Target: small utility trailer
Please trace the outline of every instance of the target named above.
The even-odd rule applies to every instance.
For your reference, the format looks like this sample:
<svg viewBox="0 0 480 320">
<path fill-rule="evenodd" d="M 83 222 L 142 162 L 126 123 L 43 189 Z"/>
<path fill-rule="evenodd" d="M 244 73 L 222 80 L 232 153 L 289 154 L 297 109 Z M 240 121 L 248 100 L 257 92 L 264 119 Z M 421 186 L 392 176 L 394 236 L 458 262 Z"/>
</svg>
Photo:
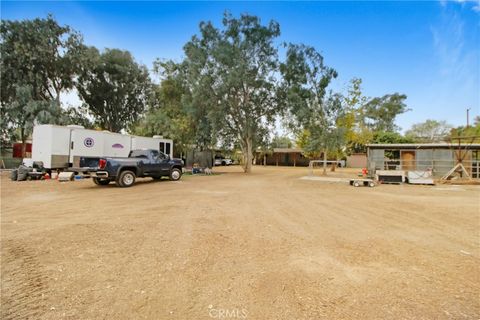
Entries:
<svg viewBox="0 0 480 320">
<path fill-rule="evenodd" d="M 350 185 L 354 186 L 355 187 L 363 186 L 368 187 L 374 187 L 375 185 L 375 183 L 373 179 L 365 178 L 357 178 L 353 179 L 350 179 Z"/>
</svg>

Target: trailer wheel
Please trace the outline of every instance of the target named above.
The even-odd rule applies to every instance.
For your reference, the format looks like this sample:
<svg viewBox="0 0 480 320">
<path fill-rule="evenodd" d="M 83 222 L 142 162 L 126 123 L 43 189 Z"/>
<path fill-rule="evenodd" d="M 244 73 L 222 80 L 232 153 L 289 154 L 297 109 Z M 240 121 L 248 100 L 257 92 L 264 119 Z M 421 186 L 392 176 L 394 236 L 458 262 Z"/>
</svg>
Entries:
<svg viewBox="0 0 480 320">
<path fill-rule="evenodd" d="M 94 176 L 93 181 L 96 185 L 100 185 L 104 186 L 109 184 L 110 182 L 110 180 L 108 179 L 103 179 L 96 177 L 95 178 Z"/>
<path fill-rule="evenodd" d="M 369 185 L 369 187 L 375 187 L 375 183 L 374 182 L 370 182 Z"/>
<path fill-rule="evenodd" d="M 135 182 L 136 177 L 134 172 L 127 170 L 121 172 L 116 182 L 119 187 L 128 187 L 132 186 Z"/>
<path fill-rule="evenodd" d="M 359 187 L 360 186 L 359 182 L 355 181 L 353 184 L 354 187 Z"/>
</svg>

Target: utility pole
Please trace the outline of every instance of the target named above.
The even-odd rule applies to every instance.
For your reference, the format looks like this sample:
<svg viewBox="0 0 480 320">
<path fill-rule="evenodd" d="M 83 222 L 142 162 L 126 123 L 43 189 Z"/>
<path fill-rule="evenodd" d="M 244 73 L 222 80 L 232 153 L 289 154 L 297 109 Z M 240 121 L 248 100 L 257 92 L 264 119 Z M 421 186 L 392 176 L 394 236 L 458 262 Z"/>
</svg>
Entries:
<svg viewBox="0 0 480 320">
<path fill-rule="evenodd" d="M 469 112 L 471 108 L 467 108 L 466 110 L 467 114 L 467 122 L 466 127 L 468 130 L 469 126 Z"/>
</svg>

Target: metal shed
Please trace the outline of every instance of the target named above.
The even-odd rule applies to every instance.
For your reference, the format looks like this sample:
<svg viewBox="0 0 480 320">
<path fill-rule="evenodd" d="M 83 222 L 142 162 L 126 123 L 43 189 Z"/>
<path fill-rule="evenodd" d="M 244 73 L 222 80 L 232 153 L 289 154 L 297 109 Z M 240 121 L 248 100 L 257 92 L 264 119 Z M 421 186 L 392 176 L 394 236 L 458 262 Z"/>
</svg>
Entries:
<svg viewBox="0 0 480 320">
<path fill-rule="evenodd" d="M 367 144 L 367 165 L 370 172 L 374 172 L 377 170 L 401 170 L 405 171 L 426 170 L 431 170 L 434 177 L 438 178 L 442 177 L 455 167 L 459 162 L 463 164 L 470 177 L 480 179 L 480 144 L 459 144 L 437 143 L 420 143 L 418 144 Z"/>
</svg>

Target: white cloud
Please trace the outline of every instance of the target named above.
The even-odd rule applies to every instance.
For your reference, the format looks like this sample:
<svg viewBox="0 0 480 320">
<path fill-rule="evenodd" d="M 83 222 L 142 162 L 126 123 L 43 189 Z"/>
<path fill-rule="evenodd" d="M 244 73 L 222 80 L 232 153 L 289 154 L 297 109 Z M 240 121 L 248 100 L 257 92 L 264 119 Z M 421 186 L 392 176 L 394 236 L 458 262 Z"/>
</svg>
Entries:
<svg viewBox="0 0 480 320">
<path fill-rule="evenodd" d="M 480 0 L 476 2 L 476 3 L 472 8 L 472 10 L 476 11 L 474 12 L 479 12 L 480 14 Z"/>
<path fill-rule="evenodd" d="M 466 6 L 471 7 L 472 10 L 478 13 L 480 13 L 480 0 L 439 0 L 439 2 L 442 8 L 443 8 L 447 7 L 448 3 L 459 4 L 463 7 Z"/>
</svg>

